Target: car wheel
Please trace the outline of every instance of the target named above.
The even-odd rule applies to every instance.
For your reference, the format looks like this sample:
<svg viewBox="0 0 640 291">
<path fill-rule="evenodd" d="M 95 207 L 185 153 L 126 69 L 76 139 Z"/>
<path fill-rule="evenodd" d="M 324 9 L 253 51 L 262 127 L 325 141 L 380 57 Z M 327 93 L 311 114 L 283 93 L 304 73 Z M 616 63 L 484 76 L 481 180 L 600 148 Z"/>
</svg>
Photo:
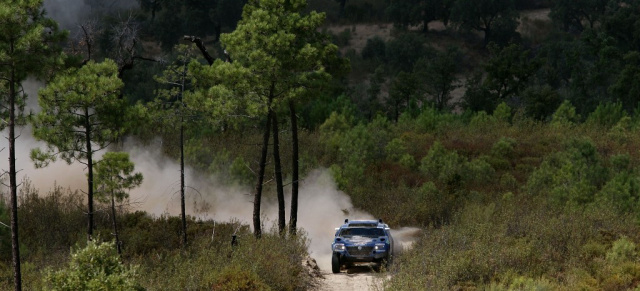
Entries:
<svg viewBox="0 0 640 291">
<path fill-rule="evenodd" d="M 335 252 L 332 256 L 332 272 L 335 273 L 339 273 L 340 271 L 340 262 L 338 254 L 335 254 Z"/>
<path fill-rule="evenodd" d="M 388 269 L 390 264 L 392 263 L 393 257 L 392 255 L 389 255 L 384 259 L 383 264 L 386 270 L 387 269 Z"/>
</svg>

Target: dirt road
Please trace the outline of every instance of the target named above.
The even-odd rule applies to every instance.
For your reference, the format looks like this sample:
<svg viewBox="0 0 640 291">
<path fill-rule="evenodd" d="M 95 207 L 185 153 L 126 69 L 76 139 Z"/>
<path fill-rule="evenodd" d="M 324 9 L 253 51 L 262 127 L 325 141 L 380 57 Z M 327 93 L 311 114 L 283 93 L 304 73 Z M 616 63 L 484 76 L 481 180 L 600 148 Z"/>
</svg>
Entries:
<svg viewBox="0 0 640 291">
<path fill-rule="evenodd" d="M 370 267 L 365 266 L 361 267 L 353 267 L 346 271 L 336 274 L 323 272 L 324 279 L 320 279 L 320 284 L 316 290 L 317 291 L 332 291 L 336 290 L 345 291 L 351 290 L 374 291 L 382 290 L 382 283 L 383 279 L 379 274 L 372 271 Z"/>
</svg>

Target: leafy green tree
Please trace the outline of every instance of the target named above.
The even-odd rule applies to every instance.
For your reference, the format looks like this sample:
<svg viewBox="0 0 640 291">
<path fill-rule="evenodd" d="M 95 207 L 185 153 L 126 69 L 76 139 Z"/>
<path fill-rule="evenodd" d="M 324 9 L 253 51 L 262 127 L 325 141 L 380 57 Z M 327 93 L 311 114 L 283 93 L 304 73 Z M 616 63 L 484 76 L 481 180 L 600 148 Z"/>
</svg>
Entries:
<svg viewBox="0 0 640 291">
<path fill-rule="evenodd" d="M 382 90 L 382 87 L 386 81 L 383 65 L 377 67 L 373 74 L 370 76 L 369 83 L 369 88 L 367 89 L 368 101 L 367 107 L 369 111 L 367 118 L 370 120 L 373 118 L 378 111 L 383 110 L 379 100 L 380 94 Z"/>
<path fill-rule="evenodd" d="M 539 66 L 536 60 L 532 58 L 531 53 L 519 45 L 513 43 L 503 48 L 493 45 L 489 45 L 491 57 L 484 67 L 487 74 L 484 84 L 490 93 L 494 95 L 497 99 L 502 101 L 519 94 L 528 84 L 528 83 L 537 70 Z"/>
<path fill-rule="evenodd" d="M 559 206 L 566 206 L 579 207 L 596 201 L 596 193 L 608 180 L 609 174 L 607 170 L 603 165 L 597 150 L 591 141 L 585 140 L 572 140 L 567 143 L 566 150 L 549 155 L 543 162 L 530 176 L 527 182 L 526 188 L 529 193 L 533 195 L 544 195 Z"/>
<path fill-rule="evenodd" d="M 609 0 L 554 0 L 552 4 L 550 16 L 554 21 L 562 25 L 565 30 L 570 30 L 575 29 L 581 32 L 585 29 L 584 24 L 586 22 L 592 30 L 605 13 Z"/>
<path fill-rule="evenodd" d="M 126 101 L 118 97 L 123 84 L 117 75 L 117 65 L 112 61 L 108 59 L 101 63 L 88 62 L 85 66 L 58 75 L 39 92 L 39 104 L 42 110 L 33 119 L 34 137 L 47 143 L 46 152 L 39 148 L 32 150 L 31 157 L 37 167 L 44 167 L 59 157 L 69 164 L 76 161 L 86 165 L 88 170 L 87 182 L 88 210 L 88 236 L 91 240 L 94 226 L 93 220 L 94 176 L 94 163 L 93 156 L 96 152 L 106 148 L 109 144 L 122 134 L 124 130 L 121 117 L 125 111 Z"/>
<path fill-rule="evenodd" d="M 558 92 L 548 85 L 536 86 L 529 87 L 522 92 L 525 105 L 525 113 L 532 118 L 539 120 L 545 120 L 551 116 L 560 105 L 562 101 L 561 97 Z"/>
<path fill-rule="evenodd" d="M 514 0 L 457 0 L 453 6 L 450 18 L 462 28 L 476 30 L 484 32 L 484 42 L 486 46 L 491 41 L 503 43 L 507 42 L 516 35 L 515 29 L 517 28 L 519 15 L 515 8 Z"/>
<path fill-rule="evenodd" d="M 213 103 L 239 108 L 237 104 L 243 102 L 254 117 L 266 113 L 267 117 L 254 203 L 254 228 L 256 236 L 261 235 L 260 214 L 260 206 L 263 178 L 270 130 L 273 126 L 274 142 L 274 159 L 278 160 L 279 144 L 275 142 L 278 131 L 277 109 L 288 106 L 291 118 L 293 146 L 292 193 L 290 228 L 295 229 L 297 217 L 298 160 L 297 153 L 297 118 L 295 112 L 296 103 L 308 94 L 310 89 L 329 80 L 331 71 L 342 71 L 348 64 L 337 57 L 337 46 L 330 43 L 327 35 L 317 30 L 324 20 L 324 14 L 313 12 L 306 14 L 302 13 L 306 5 L 306 0 L 266 0 L 252 2 L 245 6 L 243 16 L 234 32 L 221 35 L 221 42 L 233 60 L 231 64 L 218 61 L 209 69 L 203 69 L 204 74 L 221 82 L 208 90 L 207 95 L 216 99 Z M 279 228 L 282 232 L 285 226 L 283 185 L 280 177 L 281 169 L 275 169 L 279 204 L 278 219 Z M 229 100 L 230 95 L 241 100 Z"/>
<path fill-rule="evenodd" d="M 426 42 L 422 36 L 415 33 L 408 32 L 400 35 L 387 43 L 386 48 L 386 58 L 391 71 L 393 73 L 400 71 L 408 72 L 412 71 L 415 63 L 421 58 L 429 55 L 433 52 L 427 49 L 424 44 Z"/>
<path fill-rule="evenodd" d="M 418 85 L 418 81 L 414 74 L 401 71 L 396 76 L 391 82 L 389 90 L 389 97 L 387 102 L 392 112 L 391 113 L 393 120 L 397 122 L 402 110 L 410 107 L 412 103 L 415 104 L 421 99 L 421 89 Z"/>
<path fill-rule="evenodd" d="M 449 21 L 452 6 L 454 2 L 453 0 L 392 0 L 386 10 L 388 16 L 394 23 L 398 27 L 405 28 L 409 26 L 422 25 L 422 29 L 424 32 L 428 31 L 428 23 L 437 20 L 442 20 L 446 26 Z"/>
<path fill-rule="evenodd" d="M 24 1 L 0 1 L 0 119 L 0 129 L 8 128 L 9 154 L 9 177 L 11 220 L 12 263 L 13 265 L 15 290 L 22 290 L 20 263 L 19 244 L 17 195 L 16 164 L 16 136 L 15 127 L 24 124 L 22 113 L 27 95 L 23 92 L 22 83 L 29 75 L 43 76 L 51 70 L 53 65 L 61 64 L 62 55 L 56 43 L 63 40 L 67 34 L 58 30 L 57 23 L 46 17 L 43 8 L 43 1 L 36 0 Z"/>
<path fill-rule="evenodd" d="M 127 191 L 139 186 L 142 183 L 143 177 L 141 173 L 134 173 L 134 164 L 129 159 L 128 153 L 122 152 L 109 152 L 104 154 L 102 159 L 95 166 L 96 198 L 101 202 L 106 203 L 111 202 L 111 210 L 112 222 L 118 255 L 122 253 L 116 217 L 116 202 L 121 203 L 129 197 Z"/>
<path fill-rule="evenodd" d="M 127 267 L 121 261 L 115 250 L 113 242 L 105 243 L 101 243 L 89 241 L 87 247 L 72 252 L 71 259 L 68 266 L 58 271 L 48 273 L 44 280 L 48 290 L 55 291 L 92 290 L 146 290 L 135 281 L 138 276 L 137 267 Z"/>
<path fill-rule="evenodd" d="M 418 82 L 420 83 L 424 82 L 426 93 L 432 97 L 432 101 L 438 110 L 442 110 L 450 106 L 451 92 L 459 87 L 457 75 L 460 70 L 460 61 L 461 53 L 456 47 L 449 47 L 446 51 L 437 53 L 434 59 L 425 59 L 417 63 L 414 69 L 419 79 Z"/>
<path fill-rule="evenodd" d="M 465 107 L 472 110 L 477 111 L 483 110 L 491 113 L 497 104 L 517 96 L 528 86 L 539 67 L 539 61 L 531 56 L 531 53 L 520 45 L 512 44 L 501 48 L 493 43 L 488 46 L 491 55 L 490 59 L 482 66 L 487 75 L 485 76 L 479 73 L 468 79 L 466 85 L 467 89 L 463 98 L 465 103 Z"/>
<path fill-rule="evenodd" d="M 556 110 L 552 116 L 552 124 L 561 125 L 569 125 L 574 124 L 580 120 L 580 115 L 576 113 L 576 109 L 569 100 L 565 100 Z"/>
<path fill-rule="evenodd" d="M 633 51 L 626 54 L 623 59 L 624 64 L 623 68 L 615 79 L 614 83 L 607 90 L 612 94 L 614 99 L 622 103 L 624 108 L 628 111 L 634 110 L 638 106 L 640 98 L 640 84 L 636 81 L 640 76 L 640 52 L 636 51 Z"/>
</svg>

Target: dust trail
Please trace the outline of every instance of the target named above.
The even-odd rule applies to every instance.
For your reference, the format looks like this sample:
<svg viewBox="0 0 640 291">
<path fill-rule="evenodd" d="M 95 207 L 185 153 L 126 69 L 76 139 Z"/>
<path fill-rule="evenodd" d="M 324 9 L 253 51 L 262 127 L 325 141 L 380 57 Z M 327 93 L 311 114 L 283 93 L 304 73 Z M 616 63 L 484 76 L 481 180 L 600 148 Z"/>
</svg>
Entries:
<svg viewBox="0 0 640 291">
<path fill-rule="evenodd" d="M 317 169 L 310 172 L 300 183 L 298 225 L 309 237 L 309 252 L 323 270 L 330 270 L 331 243 L 335 232 L 335 228 L 341 225 L 345 218 L 354 219 L 375 219 L 371 214 L 354 208 L 349 196 L 339 190 L 328 169 Z M 180 169 L 178 161 L 170 158 L 162 153 L 162 143 L 159 139 L 145 145 L 141 144 L 133 139 L 126 139 L 123 145 L 123 150 L 129 153 L 137 171 L 142 173 L 144 177 L 142 185 L 130 192 L 131 210 L 142 210 L 154 215 L 168 214 L 175 215 L 180 214 Z M 215 175 L 207 175 L 195 171 L 190 167 L 185 167 L 187 214 L 203 219 L 213 219 L 219 221 L 239 220 L 251 226 L 253 205 L 253 185 L 229 185 Z M 29 178 L 34 186 L 42 194 L 46 193 L 56 185 L 86 192 L 87 186 L 85 166 L 77 162 L 69 165 L 61 161 L 50 164 L 47 168 L 35 169 L 29 157 L 30 149 L 37 147 L 45 147 L 44 143 L 36 141 L 32 136 L 29 126 L 18 129 L 20 136 L 17 142 L 17 156 L 18 179 Z M 263 221 L 267 230 L 277 219 L 277 202 L 273 199 L 263 199 Z M 415 238 L 415 228 L 402 228 L 393 231 L 397 246 L 408 247 Z M 42 85 L 30 79 L 24 86 L 29 95 L 28 106 L 33 111 L 37 111 L 37 89 Z M 0 156 L 8 156 L 8 146 L 6 138 L 1 138 L 0 147 L 5 149 Z M 286 217 L 289 217 L 290 189 L 286 189 Z M 8 169 L 8 164 L 0 164 L 0 169 L 4 170 Z M 102 153 L 98 153 L 96 160 L 100 159 Z M 6 131 L 1 134 L 6 137 Z"/>
</svg>

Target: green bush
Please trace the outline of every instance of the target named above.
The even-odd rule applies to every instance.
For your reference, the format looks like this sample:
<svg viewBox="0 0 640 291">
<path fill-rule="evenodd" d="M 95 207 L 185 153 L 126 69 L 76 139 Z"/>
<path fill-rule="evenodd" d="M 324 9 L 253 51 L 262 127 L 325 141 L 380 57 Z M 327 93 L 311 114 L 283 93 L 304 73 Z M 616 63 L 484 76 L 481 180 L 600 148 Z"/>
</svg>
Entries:
<svg viewBox="0 0 640 291">
<path fill-rule="evenodd" d="M 633 261 L 637 259 L 638 255 L 636 249 L 636 244 L 627 237 L 622 237 L 614 242 L 610 250 L 606 254 L 606 258 L 608 262 L 613 263 L 619 263 Z"/>
<path fill-rule="evenodd" d="M 506 124 L 510 123 L 512 116 L 512 110 L 505 102 L 501 102 L 496 108 L 493 112 L 493 117 L 499 122 L 506 123 Z"/>
<path fill-rule="evenodd" d="M 624 110 L 621 102 L 617 102 L 613 103 L 601 103 L 592 113 L 588 115 L 586 122 L 588 124 L 593 124 L 603 126 L 608 128 L 613 126 L 617 124 L 621 119 L 628 116 L 627 112 Z"/>
<path fill-rule="evenodd" d="M 580 115 L 576 113 L 576 108 L 566 99 L 556 110 L 552 117 L 552 124 L 558 126 L 566 126 L 574 124 L 580 120 Z"/>
<path fill-rule="evenodd" d="M 265 291 L 272 290 L 267 285 L 263 283 L 259 277 L 253 272 L 241 268 L 238 266 L 234 265 L 224 269 L 218 276 L 218 278 L 213 286 L 212 290 L 221 291 Z"/>
<path fill-rule="evenodd" d="M 526 187 L 529 193 L 533 195 L 537 195 L 541 194 L 546 195 L 559 205 L 583 206 L 594 201 L 596 192 L 605 184 L 609 176 L 607 169 L 603 165 L 595 147 L 591 141 L 585 140 L 573 140 L 568 142 L 566 151 L 553 153 L 546 158 L 537 170 L 533 172 L 528 179 Z"/>
<path fill-rule="evenodd" d="M 136 281 L 138 276 L 137 267 L 128 267 L 122 264 L 119 257 L 116 252 L 114 242 L 98 243 L 94 241 L 90 241 L 85 248 L 74 251 L 69 264 L 67 268 L 54 272 L 48 273 L 45 279 L 48 285 L 48 290 L 67 290 L 71 291 L 76 290 L 145 290 Z"/>
</svg>

